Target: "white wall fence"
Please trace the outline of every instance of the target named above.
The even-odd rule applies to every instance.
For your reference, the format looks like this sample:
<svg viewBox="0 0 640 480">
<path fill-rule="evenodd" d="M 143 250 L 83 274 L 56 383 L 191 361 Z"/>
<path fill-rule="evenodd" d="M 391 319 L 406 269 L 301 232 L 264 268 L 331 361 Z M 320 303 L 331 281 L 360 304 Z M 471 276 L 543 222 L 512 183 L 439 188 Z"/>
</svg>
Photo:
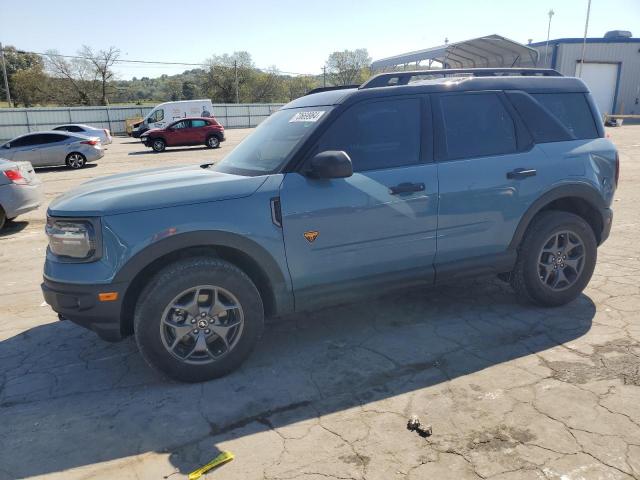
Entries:
<svg viewBox="0 0 640 480">
<path fill-rule="evenodd" d="M 129 118 L 144 116 L 154 107 L 146 106 L 106 106 L 85 107 L 25 108 L 0 108 L 0 140 L 6 140 L 33 131 L 49 130 L 57 125 L 69 123 L 78 123 L 87 124 L 101 128 L 108 128 L 115 135 L 126 133 L 125 120 Z M 244 128 L 255 127 L 272 113 L 278 110 L 283 104 L 213 104 L 213 113 L 217 120 L 226 128 Z"/>
</svg>

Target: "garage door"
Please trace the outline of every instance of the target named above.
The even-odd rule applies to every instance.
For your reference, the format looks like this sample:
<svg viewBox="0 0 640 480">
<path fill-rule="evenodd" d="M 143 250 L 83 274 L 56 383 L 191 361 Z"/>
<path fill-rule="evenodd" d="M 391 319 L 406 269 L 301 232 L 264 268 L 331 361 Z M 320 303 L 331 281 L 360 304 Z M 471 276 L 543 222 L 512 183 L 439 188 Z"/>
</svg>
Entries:
<svg viewBox="0 0 640 480">
<path fill-rule="evenodd" d="M 581 78 L 587 84 L 593 95 L 599 110 L 601 114 L 609 113 L 613 113 L 615 92 L 618 74 L 618 64 L 600 63 L 595 63 L 585 62 L 583 66 Z M 580 69 L 579 62 L 576 65 L 576 77 Z"/>
</svg>

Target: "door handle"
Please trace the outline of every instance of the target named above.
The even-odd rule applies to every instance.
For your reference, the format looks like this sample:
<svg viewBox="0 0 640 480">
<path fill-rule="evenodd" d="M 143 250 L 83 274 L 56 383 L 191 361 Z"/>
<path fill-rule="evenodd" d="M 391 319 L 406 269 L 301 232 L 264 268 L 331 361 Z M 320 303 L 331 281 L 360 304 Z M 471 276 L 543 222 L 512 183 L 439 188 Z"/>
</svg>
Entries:
<svg viewBox="0 0 640 480">
<path fill-rule="evenodd" d="M 517 179 L 515 180 L 523 179 L 528 177 L 537 176 L 537 170 L 533 169 L 518 168 L 514 170 L 507 173 L 507 178 L 510 179 Z"/>
<path fill-rule="evenodd" d="M 401 183 L 395 186 L 389 187 L 390 194 L 395 195 L 405 193 L 425 191 L 425 183 L 406 183 Z"/>
</svg>

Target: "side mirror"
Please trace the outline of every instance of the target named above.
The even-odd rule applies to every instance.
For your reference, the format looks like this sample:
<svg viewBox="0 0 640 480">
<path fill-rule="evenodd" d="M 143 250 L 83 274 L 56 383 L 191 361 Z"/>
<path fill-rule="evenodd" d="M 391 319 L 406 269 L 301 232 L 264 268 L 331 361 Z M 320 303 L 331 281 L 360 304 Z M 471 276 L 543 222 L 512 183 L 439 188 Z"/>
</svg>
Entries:
<svg viewBox="0 0 640 480">
<path fill-rule="evenodd" d="M 353 172 L 353 168 L 351 160 L 347 153 L 343 151 L 324 151 L 316 155 L 311 159 L 309 167 L 306 173 L 309 177 L 320 179 L 329 179 L 346 178 L 352 176 Z"/>
</svg>

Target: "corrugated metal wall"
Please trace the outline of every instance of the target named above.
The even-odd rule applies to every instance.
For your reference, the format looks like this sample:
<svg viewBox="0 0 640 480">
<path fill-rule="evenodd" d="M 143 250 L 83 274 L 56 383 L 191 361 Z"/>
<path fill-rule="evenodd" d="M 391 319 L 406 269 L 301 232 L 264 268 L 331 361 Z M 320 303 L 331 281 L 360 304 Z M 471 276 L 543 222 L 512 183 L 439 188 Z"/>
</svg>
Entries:
<svg viewBox="0 0 640 480">
<path fill-rule="evenodd" d="M 617 97 L 613 113 L 640 114 L 640 43 L 634 42 L 626 43 L 587 43 L 585 53 L 585 62 L 621 63 Z M 576 64 L 580 61 L 583 43 L 559 43 L 557 49 L 555 69 L 567 76 L 576 76 Z M 540 53 L 540 66 L 551 67 L 554 47 L 554 42 L 550 42 L 546 65 L 544 65 L 544 46 L 537 47 Z"/>
<path fill-rule="evenodd" d="M 9 109 L 0 109 L 0 140 L 7 140 L 32 131 L 48 130 L 58 125 L 68 123 L 82 123 L 102 128 L 109 128 L 113 134 L 125 134 L 125 120 L 129 118 L 144 116 L 151 111 L 153 107 L 122 106 L 104 107 L 90 107 Z M 213 104 L 213 113 L 217 120 L 226 128 L 240 128 L 255 127 L 272 113 L 278 110 L 283 104 Z"/>
</svg>

